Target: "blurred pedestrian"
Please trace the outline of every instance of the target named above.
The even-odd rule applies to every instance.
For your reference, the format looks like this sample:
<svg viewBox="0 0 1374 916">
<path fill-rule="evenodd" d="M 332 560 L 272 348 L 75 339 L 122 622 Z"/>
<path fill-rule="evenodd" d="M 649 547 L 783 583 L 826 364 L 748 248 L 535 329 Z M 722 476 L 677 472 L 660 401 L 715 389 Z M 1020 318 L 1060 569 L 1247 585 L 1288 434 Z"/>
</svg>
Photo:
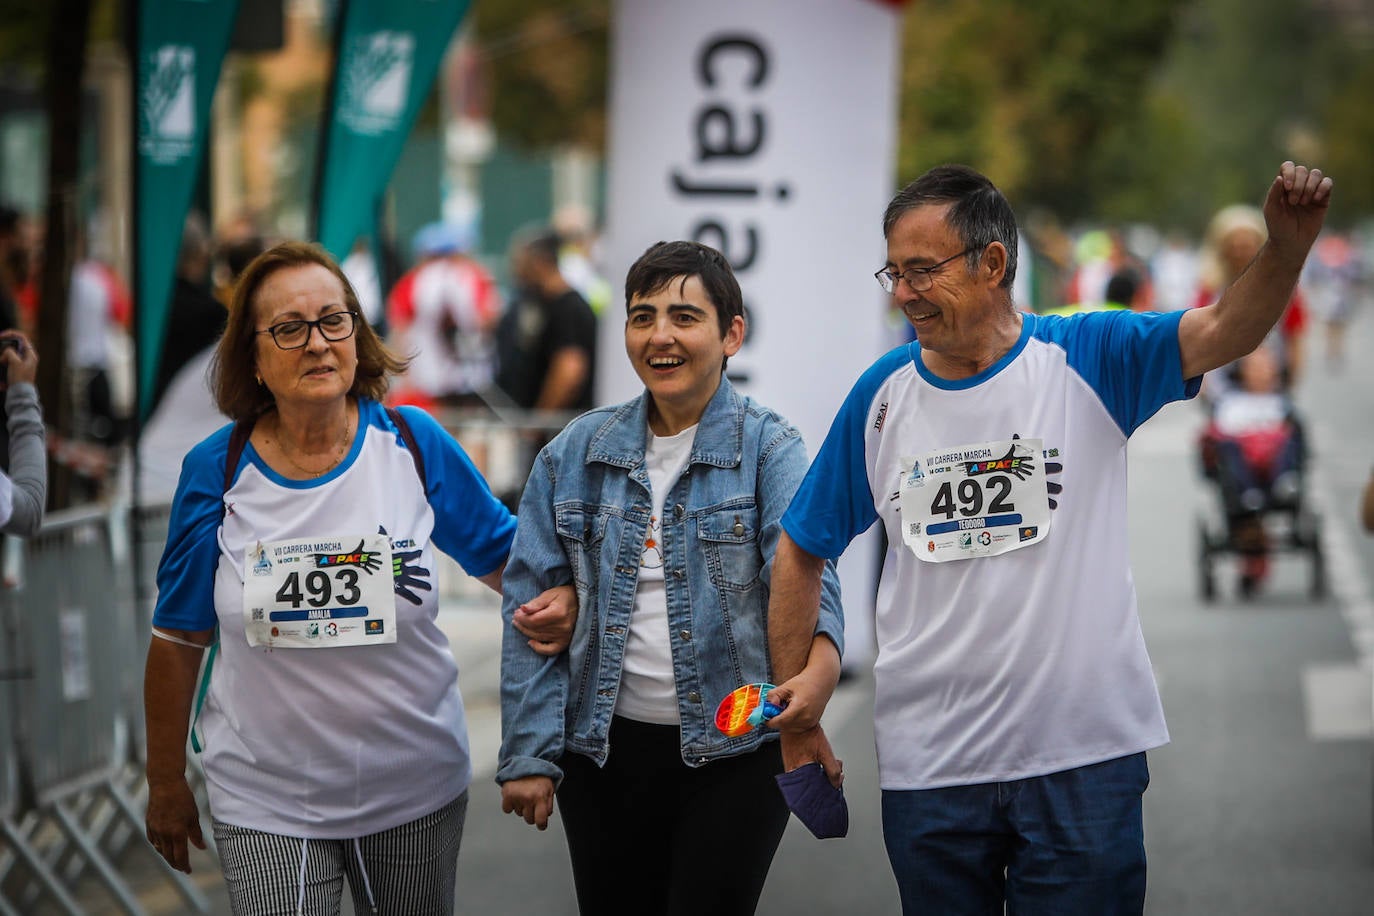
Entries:
<svg viewBox="0 0 1374 916">
<path fill-rule="evenodd" d="M 149 406 L 149 411 L 154 411 L 177 376 L 194 358 L 212 348 L 218 340 L 226 319 L 225 308 L 211 292 L 212 249 L 210 233 L 202 216 L 193 212 L 186 217 L 177 259 L 169 309 Z"/>
<path fill-rule="evenodd" d="M 577 582 L 582 614 L 570 648 L 551 663 L 507 632 L 502 657 L 502 749 L 499 773 L 504 808 L 544 830 L 557 794 L 581 913 L 753 913 L 789 811 L 774 780 L 783 768 L 775 733 L 765 729 L 727 738 L 714 724 L 715 705 L 739 686 L 770 679 L 766 615 L 779 520 L 807 466 L 801 437 L 783 418 L 734 391 L 723 370 L 746 336 L 742 294 L 728 262 L 716 249 L 682 240 L 652 245 L 629 270 L 626 285 L 625 349 L 646 390 L 635 400 L 583 414 L 540 452 L 520 505 L 519 526 L 505 581 L 505 612 L 509 616 L 525 598 L 557 584 Z M 827 567 L 819 637 L 837 651 L 843 632 L 837 578 Z"/>
<path fill-rule="evenodd" d="M 896 194 L 884 214 L 887 263 L 876 275 L 916 328 L 917 341 L 883 357 L 856 382 L 781 524 L 768 618 L 775 674 L 786 679 L 770 696 L 789 705 L 771 724 L 781 730 L 788 768 L 817 760 L 836 778 L 839 769 L 818 721 L 835 683 L 833 661 L 821 664 L 813 638 L 822 565 L 877 520 L 893 545 L 878 592 L 875 722 L 885 841 L 906 913 L 1142 913 L 1146 891 L 1141 797 L 1149 781 L 1145 752 L 1169 739 L 1140 627 L 1129 565 L 1126 506 L 1128 436 L 1166 403 L 1196 395 L 1202 374 L 1252 350 L 1279 318 L 1330 203 L 1331 180 L 1287 161 L 1269 188 L 1264 208 L 1269 240 L 1213 307 L 1168 313 L 1098 312 L 1063 318 L 1020 314 L 1009 295 L 1017 261 L 1016 219 L 1002 194 L 983 175 L 961 166 L 936 167 Z"/>
<path fill-rule="evenodd" d="M 396 395 L 401 401 L 430 407 L 483 408 L 483 393 L 491 386 L 495 370 L 494 335 L 500 311 L 497 287 L 489 272 L 470 256 L 476 238 L 469 228 L 453 223 L 432 223 L 418 231 L 414 247 L 421 261 L 399 281 L 389 297 L 387 314 L 394 346 L 411 356 L 403 387 Z"/>
<path fill-rule="evenodd" d="M 199 444 L 186 459 L 158 572 L 158 597 L 145 673 L 149 840 L 172 867 L 189 872 L 188 843 L 203 848 L 197 805 L 185 779 L 185 749 L 203 649 L 213 643 L 196 715 L 216 839 L 234 913 L 338 913 L 345 877 L 358 912 L 451 913 L 471 764 L 455 660 L 436 621 L 435 548 L 442 549 L 487 586 L 498 591 L 516 522 L 491 494 L 458 445 L 422 410 L 382 408 L 389 377 L 404 367 L 359 316 L 355 294 L 330 256 L 316 245 L 290 241 L 272 248 L 249 265 L 236 288 L 212 380 L 221 410 L 235 421 Z M 574 621 L 570 587 L 535 598 L 514 616 L 514 626 L 551 653 L 565 646 Z"/>
<path fill-rule="evenodd" d="M 593 405 L 594 377 L 596 361 L 596 317 L 586 300 L 568 282 L 559 269 L 559 237 L 551 229 L 533 229 L 517 234 L 510 247 L 510 262 L 515 291 L 497 330 L 498 360 L 497 386 L 520 408 L 544 410 L 587 410 Z"/>
<path fill-rule="evenodd" d="M 1328 369 L 1339 369 L 1344 363 L 1344 341 L 1346 328 L 1359 293 L 1357 287 L 1362 272 L 1357 249 L 1345 235 L 1326 232 L 1316 243 L 1304 271 L 1303 282 L 1312 304 L 1312 310 L 1325 326 L 1326 343 L 1324 357 Z"/>
<path fill-rule="evenodd" d="M 1042 314 L 1064 316 L 1086 312 L 1132 310 L 1139 297 L 1142 285 L 1142 274 L 1133 266 L 1122 266 L 1115 271 L 1107 282 L 1103 299 L 1096 304 L 1078 303 L 1047 309 Z"/>
<path fill-rule="evenodd" d="M 76 238 L 75 259 L 69 288 L 67 364 L 76 381 L 77 437 L 109 447 L 121 441 L 125 418 L 116 414 L 111 380 L 114 340 L 123 334 L 131 319 L 132 305 L 130 295 L 121 278 L 109 266 L 89 254 L 89 237 L 83 232 Z"/>
<path fill-rule="evenodd" d="M 1159 311 L 1176 311 L 1191 307 L 1198 287 L 1198 255 L 1186 237 L 1178 232 L 1170 232 L 1166 237 L 1164 243 L 1151 259 L 1150 268 L 1153 279 L 1155 304 Z"/>
<path fill-rule="evenodd" d="M 1245 272 L 1265 243 L 1268 231 L 1264 214 L 1254 206 L 1238 204 L 1222 208 L 1211 220 L 1204 239 L 1199 270 L 1200 285 L 1193 302 L 1193 308 L 1206 307 L 1218 301 L 1222 294 Z M 1279 361 L 1285 386 L 1292 388 L 1300 377 L 1304 362 L 1304 337 L 1308 322 L 1306 302 L 1299 288 L 1295 286 L 1277 324 L 1261 343 L 1273 349 Z M 1212 400 L 1234 385 L 1234 365 L 1227 366 L 1208 375 L 1206 396 Z"/>
<path fill-rule="evenodd" d="M 584 206 L 572 204 L 560 208 L 553 216 L 553 227 L 559 238 L 559 270 L 568 283 L 584 298 L 598 317 L 603 314 L 610 303 L 612 292 L 610 285 L 601 274 L 597 264 L 596 239 L 592 216 Z"/>
</svg>

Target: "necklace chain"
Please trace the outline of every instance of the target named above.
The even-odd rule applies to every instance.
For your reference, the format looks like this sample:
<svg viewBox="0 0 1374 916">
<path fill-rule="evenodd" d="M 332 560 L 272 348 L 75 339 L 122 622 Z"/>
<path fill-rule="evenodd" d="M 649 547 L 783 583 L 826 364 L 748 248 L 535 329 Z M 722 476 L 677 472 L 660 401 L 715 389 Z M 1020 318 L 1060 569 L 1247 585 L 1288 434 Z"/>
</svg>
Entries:
<svg viewBox="0 0 1374 916">
<path fill-rule="evenodd" d="M 333 457 L 324 468 L 317 470 L 305 468 L 293 459 L 285 447 L 285 440 L 279 435 L 280 449 L 281 453 L 291 465 L 299 471 L 317 478 L 322 476 L 338 465 L 342 458 L 347 444 L 351 435 L 351 417 L 346 415 L 345 429 Z"/>
</svg>

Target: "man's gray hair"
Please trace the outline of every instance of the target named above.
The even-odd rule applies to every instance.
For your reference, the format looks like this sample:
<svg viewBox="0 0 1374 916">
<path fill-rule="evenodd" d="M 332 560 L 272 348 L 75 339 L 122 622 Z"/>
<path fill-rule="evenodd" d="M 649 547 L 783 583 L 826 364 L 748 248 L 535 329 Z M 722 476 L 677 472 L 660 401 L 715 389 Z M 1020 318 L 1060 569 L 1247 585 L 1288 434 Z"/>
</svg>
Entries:
<svg viewBox="0 0 1374 916">
<path fill-rule="evenodd" d="M 965 260 L 970 270 L 976 267 L 988 244 L 999 241 L 1007 251 L 1006 270 L 999 286 L 1010 289 L 1014 281 L 1018 257 L 1018 233 L 1014 213 L 1008 201 L 988 178 L 975 170 L 964 165 L 943 165 L 931 169 L 898 192 L 886 208 L 883 220 L 883 236 L 888 239 L 893 228 L 900 218 L 915 208 L 931 204 L 952 203 L 946 219 L 961 240 L 964 248 L 973 249 Z"/>
</svg>

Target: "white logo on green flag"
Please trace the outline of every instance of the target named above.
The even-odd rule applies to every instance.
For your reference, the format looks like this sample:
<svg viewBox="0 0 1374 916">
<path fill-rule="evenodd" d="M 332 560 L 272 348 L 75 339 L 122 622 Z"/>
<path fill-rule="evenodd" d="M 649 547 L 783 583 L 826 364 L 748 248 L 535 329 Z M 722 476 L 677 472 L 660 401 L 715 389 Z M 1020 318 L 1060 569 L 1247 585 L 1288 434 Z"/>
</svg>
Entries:
<svg viewBox="0 0 1374 916">
<path fill-rule="evenodd" d="M 408 100 L 415 42 L 414 36 L 406 32 L 380 31 L 359 37 L 353 41 L 349 50 L 349 60 L 342 81 L 342 97 L 338 115 L 340 122 L 356 133 L 371 136 L 383 134 L 396 129 L 399 125 Z"/>
<path fill-rule="evenodd" d="M 143 131 L 140 141 L 140 151 L 154 163 L 164 165 L 175 163 L 192 153 L 196 122 L 195 77 L 195 49 L 189 46 L 168 44 L 150 53 L 147 79 L 141 91 L 142 123 Z"/>
</svg>

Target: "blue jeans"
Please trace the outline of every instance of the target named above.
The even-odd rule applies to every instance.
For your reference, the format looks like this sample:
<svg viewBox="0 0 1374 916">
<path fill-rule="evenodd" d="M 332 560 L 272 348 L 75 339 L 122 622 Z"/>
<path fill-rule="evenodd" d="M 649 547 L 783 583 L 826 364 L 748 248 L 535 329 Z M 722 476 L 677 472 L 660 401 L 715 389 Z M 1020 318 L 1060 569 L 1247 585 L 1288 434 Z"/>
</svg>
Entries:
<svg viewBox="0 0 1374 916">
<path fill-rule="evenodd" d="M 885 844 L 898 885 L 904 914 L 960 914 L 1002 916 L 1004 902 L 1007 916 L 1143 913 L 1146 877 L 1141 800 L 1150 778 L 1144 752 L 1048 775 L 1007 782 L 911 791 L 883 790 L 882 809 Z"/>
</svg>

